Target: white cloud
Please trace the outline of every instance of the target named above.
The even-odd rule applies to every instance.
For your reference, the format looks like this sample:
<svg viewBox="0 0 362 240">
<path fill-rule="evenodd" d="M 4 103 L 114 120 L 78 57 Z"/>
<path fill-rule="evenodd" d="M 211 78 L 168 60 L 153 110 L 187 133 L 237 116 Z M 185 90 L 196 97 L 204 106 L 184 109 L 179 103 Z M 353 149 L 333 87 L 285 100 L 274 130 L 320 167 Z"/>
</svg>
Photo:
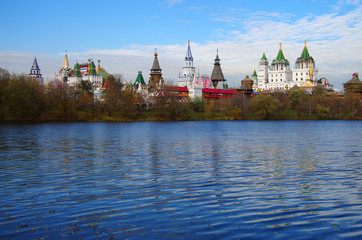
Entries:
<svg viewBox="0 0 362 240">
<path fill-rule="evenodd" d="M 362 7 L 359 6 L 344 15 L 332 14 L 326 14 L 319 16 L 309 15 L 295 21 L 289 21 L 287 15 L 281 15 L 284 20 L 267 18 L 263 19 L 249 17 L 244 19 L 230 18 L 234 26 L 219 29 L 214 33 L 217 40 L 201 43 L 191 42 L 192 53 L 194 57 L 194 65 L 199 69 L 201 74 L 211 75 L 215 56 L 218 48 L 222 68 L 230 86 L 239 87 L 241 79 L 250 74 L 256 68 L 264 50 L 270 62 L 277 55 L 279 48 L 279 42 L 283 43 L 283 52 L 293 68 L 296 58 L 300 56 L 304 46 L 304 40 L 308 40 L 307 45 L 310 53 L 316 61 L 320 77 L 326 76 L 332 84 L 341 89 L 343 82 L 350 80 L 352 72 L 361 72 L 362 60 L 361 56 L 362 42 Z M 146 80 L 153 62 L 155 47 L 159 55 L 159 60 L 164 78 L 176 81 L 179 71 L 184 65 L 184 59 L 187 48 L 187 38 L 183 44 L 167 45 L 131 45 L 118 49 L 90 49 L 84 52 L 68 52 L 68 56 L 71 66 L 76 62 L 86 62 L 88 58 L 101 59 L 101 66 L 111 73 L 123 73 L 128 80 L 134 81 L 138 71 L 142 71 Z M 12 52 L 0 51 L 0 67 L 6 68 L 10 71 L 27 73 L 31 67 L 34 56 L 37 56 L 42 73 L 47 77 L 51 77 L 54 72 L 58 71 L 62 64 L 64 53 L 56 56 L 51 56 L 34 53 Z"/>
<path fill-rule="evenodd" d="M 175 5 L 180 4 L 184 1 L 182 0 L 168 0 L 164 2 L 165 9 L 166 8 L 170 8 L 174 6 Z"/>
</svg>

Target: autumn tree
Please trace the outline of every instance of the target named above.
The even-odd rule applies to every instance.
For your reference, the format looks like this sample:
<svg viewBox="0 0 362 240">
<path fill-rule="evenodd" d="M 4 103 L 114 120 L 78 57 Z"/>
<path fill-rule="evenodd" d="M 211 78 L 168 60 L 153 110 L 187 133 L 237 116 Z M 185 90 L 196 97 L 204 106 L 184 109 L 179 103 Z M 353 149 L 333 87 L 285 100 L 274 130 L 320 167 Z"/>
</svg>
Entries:
<svg viewBox="0 0 362 240">
<path fill-rule="evenodd" d="M 121 101 L 122 89 L 123 85 L 120 79 L 115 78 L 112 74 L 111 76 L 107 77 L 106 80 L 107 84 L 103 92 L 103 94 L 105 103 L 104 105 L 107 112 L 108 110 L 108 115 L 110 116 L 115 112 L 120 111 L 121 107 Z"/>
<path fill-rule="evenodd" d="M 259 118 L 264 120 L 275 119 L 280 111 L 281 105 L 279 100 L 271 95 L 272 94 L 261 94 L 254 96 L 251 101 L 251 108 L 252 112 L 258 116 Z"/>
</svg>

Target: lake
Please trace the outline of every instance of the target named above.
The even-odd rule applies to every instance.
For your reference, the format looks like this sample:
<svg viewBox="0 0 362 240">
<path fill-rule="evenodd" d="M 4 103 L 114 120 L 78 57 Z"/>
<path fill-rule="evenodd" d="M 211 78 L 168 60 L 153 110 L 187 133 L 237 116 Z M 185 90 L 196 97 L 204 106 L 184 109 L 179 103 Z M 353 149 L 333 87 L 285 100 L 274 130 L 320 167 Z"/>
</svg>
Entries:
<svg viewBox="0 0 362 240">
<path fill-rule="evenodd" d="M 362 239 L 362 121 L 201 121 L 195 122 L 78 123 L 6 124 L 0 126 L 0 239 Z"/>
</svg>

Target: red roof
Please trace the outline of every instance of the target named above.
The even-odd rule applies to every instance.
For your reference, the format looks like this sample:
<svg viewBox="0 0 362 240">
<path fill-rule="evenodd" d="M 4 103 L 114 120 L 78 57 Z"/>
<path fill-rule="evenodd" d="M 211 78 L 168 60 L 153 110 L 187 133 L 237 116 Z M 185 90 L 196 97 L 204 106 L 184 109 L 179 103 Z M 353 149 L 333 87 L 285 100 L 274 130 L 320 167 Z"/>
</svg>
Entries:
<svg viewBox="0 0 362 240">
<path fill-rule="evenodd" d="M 236 91 L 231 89 L 217 89 L 207 88 L 203 88 L 202 91 L 202 93 L 220 94 L 236 94 Z"/>
<path fill-rule="evenodd" d="M 187 87 L 171 86 L 165 86 L 165 90 L 167 91 L 171 91 L 184 92 L 188 92 L 188 91 Z"/>
</svg>

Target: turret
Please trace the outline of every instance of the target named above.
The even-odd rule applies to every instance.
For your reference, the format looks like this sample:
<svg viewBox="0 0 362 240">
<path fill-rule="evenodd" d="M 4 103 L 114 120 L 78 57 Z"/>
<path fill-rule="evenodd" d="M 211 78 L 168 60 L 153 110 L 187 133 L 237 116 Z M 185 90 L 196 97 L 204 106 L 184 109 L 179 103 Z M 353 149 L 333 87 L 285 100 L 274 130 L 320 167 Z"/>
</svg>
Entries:
<svg viewBox="0 0 362 240">
<path fill-rule="evenodd" d="M 162 69 L 161 69 L 159 64 L 157 51 L 155 49 L 154 60 L 153 65 L 152 66 L 149 80 L 150 88 L 156 90 L 163 90 L 164 86 L 164 81 L 162 75 Z"/>
<path fill-rule="evenodd" d="M 91 61 L 91 63 L 89 65 L 89 70 L 87 75 L 93 75 L 93 76 L 97 74 L 95 65 L 93 61 Z"/>
<path fill-rule="evenodd" d="M 39 68 L 36 57 L 35 56 L 34 61 L 32 67 L 30 70 L 30 72 L 29 76 L 33 78 L 33 79 L 38 81 L 41 85 L 43 83 L 43 79 L 40 68 Z"/>
<path fill-rule="evenodd" d="M 226 80 L 223 75 L 223 73 L 220 64 L 220 60 L 217 52 L 216 58 L 215 59 L 213 71 L 211 76 L 211 80 L 213 84 L 214 89 L 216 89 L 217 86 L 220 81 L 225 82 Z"/>
<path fill-rule="evenodd" d="M 282 49 L 282 43 L 279 43 L 280 47 L 277 57 L 273 61 L 271 65 L 271 70 L 285 70 L 289 69 L 289 62 L 284 56 Z"/>
</svg>

